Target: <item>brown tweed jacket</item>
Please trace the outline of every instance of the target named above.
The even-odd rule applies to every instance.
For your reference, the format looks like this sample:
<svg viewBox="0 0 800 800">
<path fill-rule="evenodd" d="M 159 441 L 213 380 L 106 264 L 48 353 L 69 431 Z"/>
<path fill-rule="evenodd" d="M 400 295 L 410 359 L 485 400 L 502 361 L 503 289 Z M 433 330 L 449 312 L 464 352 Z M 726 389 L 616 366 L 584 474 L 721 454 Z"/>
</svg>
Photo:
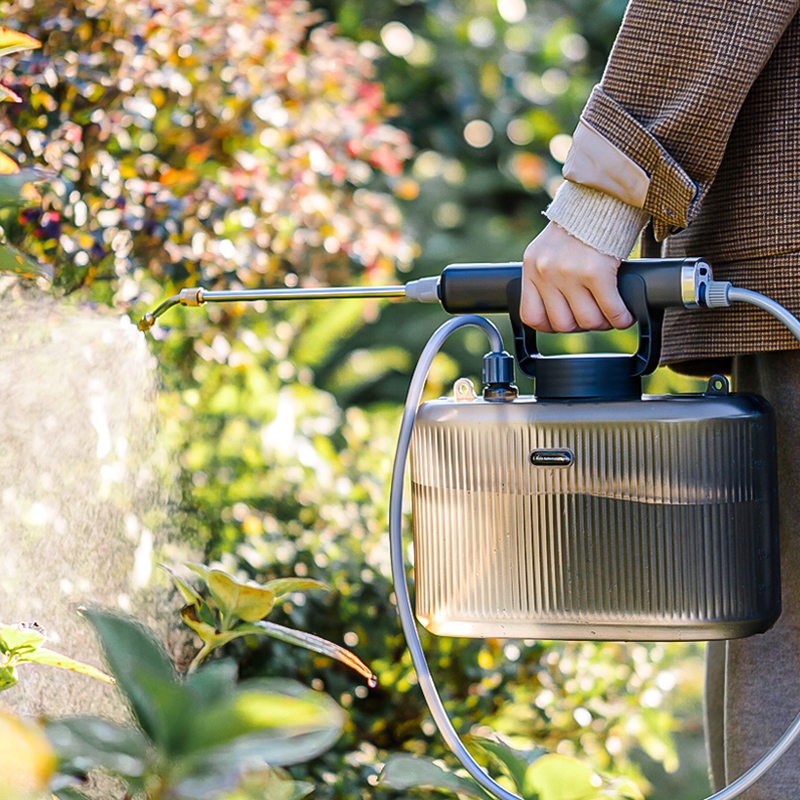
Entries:
<svg viewBox="0 0 800 800">
<path fill-rule="evenodd" d="M 563 173 L 569 180 L 600 190 L 649 213 L 665 255 L 703 255 L 711 262 L 716 277 L 767 294 L 800 314 L 800 14 L 800 0 L 631 0 L 601 83 L 594 90 L 582 114 Z M 663 360 L 668 361 L 799 347 L 798 343 L 763 311 L 730 309 L 711 312 L 680 312 L 667 319 Z"/>
</svg>

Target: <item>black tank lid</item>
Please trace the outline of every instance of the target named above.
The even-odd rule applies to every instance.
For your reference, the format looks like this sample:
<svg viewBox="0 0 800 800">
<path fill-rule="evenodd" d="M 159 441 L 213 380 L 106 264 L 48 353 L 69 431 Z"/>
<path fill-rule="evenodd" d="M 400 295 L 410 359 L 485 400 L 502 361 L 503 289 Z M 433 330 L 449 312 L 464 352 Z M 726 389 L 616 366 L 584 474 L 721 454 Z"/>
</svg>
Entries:
<svg viewBox="0 0 800 800">
<path fill-rule="evenodd" d="M 558 356 L 540 356 L 536 358 L 535 394 L 537 398 L 550 400 L 563 399 L 607 399 L 638 398 L 642 395 L 641 378 L 631 375 L 631 355 L 605 354 L 595 354 L 583 356 L 568 355 Z"/>
</svg>

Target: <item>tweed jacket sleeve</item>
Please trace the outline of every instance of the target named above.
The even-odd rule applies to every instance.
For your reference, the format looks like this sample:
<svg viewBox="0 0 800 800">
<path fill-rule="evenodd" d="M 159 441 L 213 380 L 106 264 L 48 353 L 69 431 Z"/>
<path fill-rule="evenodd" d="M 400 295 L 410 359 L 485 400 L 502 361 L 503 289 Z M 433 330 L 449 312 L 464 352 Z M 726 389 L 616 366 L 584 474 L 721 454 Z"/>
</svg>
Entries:
<svg viewBox="0 0 800 800">
<path fill-rule="evenodd" d="M 608 236 L 607 220 L 616 220 L 618 238 L 651 218 L 658 241 L 688 225 L 698 212 L 719 168 L 734 122 L 751 87 L 800 6 L 800 0 L 631 0 L 600 84 L 595 87 L 582 114 L 562 173 L 568 182 L 547 214 L 568 231 L 600 225 Z M 597 247 L 591 233 L 578 237 Z M 598 191 L 605 202 L 598 212 Z"/>
</svg>

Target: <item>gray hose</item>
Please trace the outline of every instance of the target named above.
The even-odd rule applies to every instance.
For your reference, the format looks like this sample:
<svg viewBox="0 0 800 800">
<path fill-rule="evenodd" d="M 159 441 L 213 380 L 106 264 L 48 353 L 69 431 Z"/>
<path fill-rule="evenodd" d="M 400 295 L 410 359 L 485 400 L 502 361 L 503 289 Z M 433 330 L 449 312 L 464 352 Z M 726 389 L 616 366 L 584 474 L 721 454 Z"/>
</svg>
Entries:
<svg viewBox="0 0 800 800">
<path fill-rule="evenodd" d="M 481 328 L 488 335 L 492 352 L 502 352 L 502 339 L 496 327 L 486 319 L 476 316 L 453 317 L 439 327 L 425 346 L 413 374 L 403 414 L 391 482 L 389 518 L 390 557 L 393 581 L 401 624 L 422 692 L 436 724 L 448 747 L 475 781 L 499 800 L 522 800 L 518 796 L 504 788 L 490 777 L 469 753 L 452 724 L 441 700 L 430 672 L 418 634 L 410 599 L 404 564 L 402 534 L 402 501 L 406 466 L 417 410 L 433 359 L 447 338 L 457 329 L 470 325 Z M 773 766 L 800 735 L 800 714 L 798 714 L 776 744 L 755 764 L 727 787 L 710 796 L 705 800 L 732 800 L 751 786 Z M 779 304 L 755 292 L 729 286 L 724 293 L 724 300 L 718 305 L 727 305 L 735 301 L 748 302 L 761 308 L 778 318 L 800 342 L 800 321 Z"/>
<path fill-rule="evenodd" d="M 493 352 L 503 352 L 502 339 L 496 327 L 485 318 L 474 316 L 453 317 L 438 328 L 426 345 L 417 363 L 411 382 L 401 424 L 391 482 L 389 517 L 390 554 L 393 581 L 401 624 L 421 689 L 435 722 L 447 745 L 471 776 L 488 791 L 501 800 L 521 800 L 518 796 L 505 789 L 487 775 L 469 753 L 452 724 L 439 696 L 428 666 L 416 627 L 407 584 L 403 556 L 402 527 L 402 500 L 406 463 L 417 410 L 433 359 L 446 339 L 457 329 L 470 325 L 479 327 L 488 334 Z"/>
<path fill-rule="evenodd" d="M 727 296 L 729 302 L 745 302 L 765 310 L 779 320 L 800 341 L 800 320 L 778 303 L 763 295 L 753 291 L 732 286 L 728 291 Z"/>
</svg>

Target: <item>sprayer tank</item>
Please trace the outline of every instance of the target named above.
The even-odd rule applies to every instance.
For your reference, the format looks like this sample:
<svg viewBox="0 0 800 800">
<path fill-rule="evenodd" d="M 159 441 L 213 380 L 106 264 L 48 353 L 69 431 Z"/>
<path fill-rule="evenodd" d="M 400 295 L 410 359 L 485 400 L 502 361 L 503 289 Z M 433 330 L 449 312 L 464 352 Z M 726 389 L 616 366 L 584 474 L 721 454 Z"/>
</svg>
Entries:
<svg viewBox="0 0 800 800">
<path fill-rule="evenodd" d="M 768 403 L 753 394 L 717 394 L 645 397 L 635 401 L 541 401 L 528 396 L 504 403 L 442 399 L 420 406 L 412 442 L 411 467 L 418 619 L 433 633 L 453 636 L 612 640 L 702 640 L 736 638 L 769 629 L 780 613 L 774 414 Z"/>
</svg>

